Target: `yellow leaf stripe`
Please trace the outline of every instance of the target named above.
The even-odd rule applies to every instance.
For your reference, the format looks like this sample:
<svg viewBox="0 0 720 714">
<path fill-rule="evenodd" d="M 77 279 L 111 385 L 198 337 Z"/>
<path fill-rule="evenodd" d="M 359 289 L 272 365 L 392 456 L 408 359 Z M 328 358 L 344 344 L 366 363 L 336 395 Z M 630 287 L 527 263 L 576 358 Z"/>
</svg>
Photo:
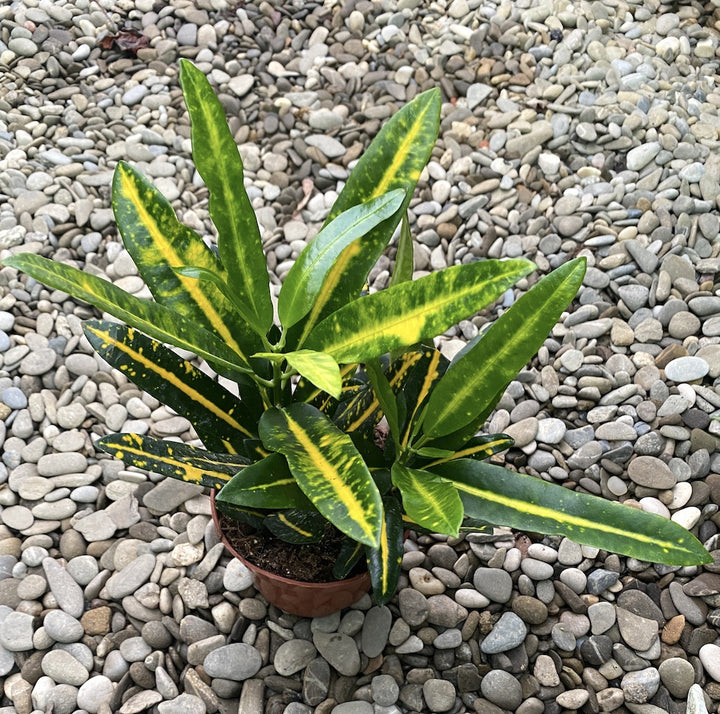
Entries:
<svg viewBox="0 0 720 714">
<path fill-rule="evenodd" d="M 497 447 L 508 448 L 512 442 L 509 438 L 507 439 L 499 439 L 480 445 L 475 445 L 455 452 L 452 456 L 439 459 L 430 463 L 426 464 L 423 468 L 427 469 L 447 462 L 453 460 L 475 455 L 479 453 L 486 453 L 487 456 L 491 456 Z"/>
<path fill-rule="evenodd" d="M 122 439 L 127 442 L 125 447 L 116 447 L 112 453 L 115 458 L 125 461 L 130 455 L 132 459 L 132 465 L 147 470 L 153 470 L 154 465 L 160 463 L 165 464 L 174 469 L 175 473 L 185 481 L 194 483 L 201 484 L 204 478 L 216 479 L 223 482 L 228 482 L 233 476 L 221 471 L 214 471 L 210 468 L 201 468 L 184 461 L 173 459 L 170 455 L 162 456 L 151 454 L 141 448 L 131 445 L 131 441 L 135 434 L 125 434 Z M 227 465 L 208 460 L 208 466 L 217 465 Z M 238 464 L 237 469 L 244 468 Z M 216 484 L 216 488 L 221 487 Z"/>
<path fill-rule="evenodd" d="M 171 242 L 167 240 L 154 218 L 146 208 L 138 186 L 131 178 L 132 174 L 120 163 L 116 169 L 121 179 L 122 191 L 132 203 L 137 211 L 141 222 L 151 235 L 153 243 L 157 250 L 171 265 L 179 267 L 184 265 L 184 261 L 175 250 Z M 227 344 L 242 358 L 244 363 L 248 363 L 244 353 L 212 303 L 200 288 L 200 281 L 190 277 L 177 276 L 183 287 Z"/>
<path fill-rule="evenodd" d="M 312 532 L 301 529 L 298 525 L 290 521 L 285 515 L 281 513 L 277 513 L 276 515 L 279 521 L 287 527 L 293 531 L 306 538 L 310 538 L 314 535 Z"/>
<path fill-rule="evenodd" d="M 476 497 L 522 513 L 557 522 L 568 532 L 577 529 L 581 531 L 599 531 L 659 547 L 663 552 L 668 554 L 681 548 L 686 539 L 681 536 L 674 541 L 664 541 L 658 540 L 657 535 L 647 535 L 633 531 L 624 530 L 608 524 L 559 511 L 524 501 L 519 501 L 488 490 L 454 481 L 455 488 Z"/>
<path fill-rule="evenodd" d="M 383 518 L 381 526 L 380 543 L 380 547 L 381 575 L 382 593 L 386 593 L 388 589 L 389 573 L 389 547 L 386 518 Z"/>
<path fill-rule="evenodd" d="M 389 191 L 391 186 L 399 175 L 400 169 L 403 165 L 411 151 L 416 145 L 418 141 L 418 137 L 422 129 L 425 128 L 424 121 L 425 116 L 431 108 L 431 104 L 426 104 L 422 112 L 415 120 L 399 145 L 396 150 L 392 162 L 387 167 L 372 193 L 371 197 L 379 196 Z M 418 180 L 423 167 L 419 166 L 406 176 L 413 183 Z"/>
<path fill-rule="evenodd" d="M 229 425 L 233 428 L 251 438 L 253 436 L 245 427 L 232 417 L 232 410 L 226 411 L 220 408 L 207 398 L 189 385 L 172 372 L 161 367 L 150 358 L 145 356 L 142 352 L 134 349 L 124 342 L 111 337 L 105 332 L 96 329 L 88 324 L 87 329 L 103 340 L 102 350 L 112 347 L 126 354 L 134 361 L 155 373 L 161 378 L 185 393 L 194 401 L 201 405 L 215 416 Z M 134 330 L 130 328 L 127 333 L 129 340 L 133 339 Z M 134 372 L 126 368 L 125 373 L 132 379 Z"/>
<path fill-rule="evenodd" d="M 411 352 L 403 356 L 403 362 L 401 366 L 392 376 L 388 381 L 392 388 L 397 388 L 404 380 L 410 369 L 421 359 L 422 355 L 420 352 Z M 361 426 L 376 412 L 379 407 L 379 402 L 375 396 L 362 412 L 360 412 L 353 422 L 343 428 L 345 432 L 353 432 Z M 364 392 L 355 398 L 354 403 L 352 402 L 347 405 L 346 412 L 348 413 L 359 404 L 361 405 L 361 399 L 368 393 Z"/>
<path fill-rule="evenodd" d="M 376 543 L 376 535 L 368 517 L 368 504 L 363 504 L 344 480 L 336 465 L 327 460 L 318 446 L 308 436 L 306 432 L 299 423 L 292 419 L 287 412 L 283 412 L 285 416 L 289 430 L 307 454 L 316 472 L 322 476 L 323 483 L 333 491 L 337 500 L 345 506 L 351 519 L 362 529 L 371 543 Z M 331 446 L 321 439 L 319 446 Z"/>
<path fill-rule="evenodd" d="M 322 290 L 318 295 L 314 304 L 304 324 L 303 330 L 299 339 L 297 350 L 301 347 L 311 330 L 320 318 L 321 313 L 334 291 L 348 264 L 361 253 L 360 238 L 349 245 L 340 255 L 326 276 L 324 281 Z"/>
<path fill-rule="evenodd" d="M 448 314 L 455 316 L 460 306 L 474 297 L 494 296 L 502 293 L 502 287 L 513 282 L 528 272 L 528 266 L 519 261 L 514 265 L 503 266 L 503 272 L 490 276 L 480 285 L 468 277 L 476 272 L 475 278 L 482 276 L 486 264 L 481 262 L 452 266 L 409 283 L 403 283 L 384 291 L 366 296 L 345 306 L 321 322 L 311 337 L 310 348 L 330 353 L 340 363 L 363 360 L 373 348 L 385 351 L 417 343 L 444 330 L 456 321 L 449 322 Z M 359 329 L 357 322 L 362 302 L 367 317 L 364 329 Z M 412 296 L 420 303 L 408 308 L 407 303 Z M 354 330 L 342 322 L 355 321 Z M 470 306 L 462 314 L 475 311 Z M 398 309 L 398 302 L 405 309 Z M 458 281 L 466 284 L 458 286 Z"/>
<path fill-rule="evenodd" d="M 407 421 L 407 428 L 402 440 L 403 446 L 406 446 L 410 437 L 417 412 L 429 393 L 431 388 L 439 374 L 439 367 L 441 356 L 440 350 L 435 350 L 431 355 L 431 360 L 426 373 L 411 416 Z"/>
</svg>

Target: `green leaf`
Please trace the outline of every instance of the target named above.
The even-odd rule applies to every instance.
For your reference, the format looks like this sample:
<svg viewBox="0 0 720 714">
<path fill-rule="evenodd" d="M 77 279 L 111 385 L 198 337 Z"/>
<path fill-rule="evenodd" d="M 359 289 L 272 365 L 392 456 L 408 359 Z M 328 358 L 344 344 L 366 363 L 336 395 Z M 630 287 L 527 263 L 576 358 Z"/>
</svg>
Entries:
<svg viewBox="0 0 720 714">
<path fill-rule="evenodd" d="M 391 470 L 393 483 L 399 490 L 402 496 L 403 507 L 408 516 L 421 526 L 434 532 L 457 536 L 463 517 L 463 508 L 458 492 L 453 483 L 430 472 L 406 467 L 396 461 Z"/>
<path fill-rule="evenodd" d="M 190 117 L 193 160 L 198 171 L 210 191 L 209 212 L 218 233 L 218 248 L 221 260 L 227 272 L 227 282 L 231 292 L 236 297 L 233 301 L 247 306 L 250 322 L 260 334 L 266 334 L 272 323 L 273 313 L 269 289 L 269 278 L 259 229 L 253 209 L 244 187 L 244 171 L 239 151 L 227 124 L 224 110 L 204 74 L 187 60 L 180 59 L 180 82 Z M 187 265 L 195 264 L 186 260 Z"/>
<path fill-rule="evenodd" d="M 440 334 L 460 320 L 480 310 L 504 293 L 506 289 L 536 268 L 531 262 L 520 259 L 503 261 L 489 260 L 451 267 L 410 282 L 401 284 L 356 300 L 334 312 L 313 329 L 306 343 L 306 347 L 331 354 L 339 363 L 362 362 L 389 351 L 410 346 Z"/>
<path fill-rule="evenodd" d="M 564 310 L 572 300 L 580 286 L 586 270 L 586 258 L 578 258 L 567 263 L 543 278 L 498 319 L 454 361 L 434 390 L 428 403 L 422 431 L 428 436 L 437 437 L 455 432 L 470 423 L 480 413 L 486 411 L 492 398 L 507 386 L 522 368 L 536 353 Z"/>
<path fill-rule="evenodd" d="M 240 471 L 248 467 L 249 460 L 237 455 L 213 453 L 178 442 L 167 441 L 131 433 L 122 433 L 103 437 L 95 442 L 95 446 L 128 465 L 213 489 L 219 489 Z"/>
<path fill-rule="evenodd" d="M 263 525 L 276 537 L 288 543 L 299 544 L 314 543 L 320 541 L 328 530 L 330 524 L 323 516 L 316 511 L 305 511 L 293 509 L 267 515 Z"/>
<path fill-rule="evenodd" d="M 512 438 L 504 434 L 477 435 L 469 440 L 457 450 L 441 448 L 444 442 L 442 438 L 432 442 L 429 446 L 418 449 L 417 453 L 422 456 L 428 456 L 437 460 L 423 466 L 428 469 L 445 462 L 462 458 L 468 458 L 480 460 L 487 459 L 493 455 L 509 449 L 515 443 Z M 435 456 L 430 452 L 438 452 Z"/>
<path fill-rule="evenodd" d="M 102 358 L 141 388 L 189 420 L 206 447 L 211 450 L 238 453 L 244 451 L 244 440 L 255 435 L 261 407 L 260 397 L 253 383 L 243 383 L 239 386 L 243 403 L 203 372 L 181 358 L 161 343 L 119 323 L 92 320 L 85 323 L 84 328 L 87 339 Z"/>
<path fill-rule="evenodd" d="M 122 160 L 117 166 L 113 176 L 112 193 L 113 209 L 124 244 L 156 301 L 218 336 L 226 344 L 243 357 L 261 346 L 259 338 L 239 316 L 230 301 L 211 283 L 200 283 L 196 280 L 176 274 L 174 268 L 185 265 L 192 265 L 223 277 L 226 273 L 218 258 L 196 233 L 179 222 L 172 206 L 158 190 L 138 172 Z"/>
<path fill-rule="evenodd" d="M 309 509 L 310 505 L 306 497 L 298 487 L 288 467 L 286 460 L 279 453 L 272 453 L 263 459 L 248 466 L 227 482 L 216 496 L 216 502 L 264 509 L 291 508 Z"/>
<path fill-rule="evenodd" d="M 285 278 L 278 299 L 278 312 L 282 326 L 287 328 L 295 324 L 309 313 L 324 288 L 327 274 L 346 247 L 367 233 L 381 222 L 394 214 L 403 202 L 405 195 L 401 188 L 366 202 L 353 206 L 339 215 L 322 229 L 300 254 Z"/>
<path fill-rule="evenodd" d="M 338 580 L 345 579 L 351 572 L 359 560 L 363 553 L 365 546 L 349 538 L 344 538 L 341 544 L 340 551 L 333 567 L 332 573 L 334 578 Z"/>
<path fill-rule="evenodd" d="M 396 590 L 400 574 L 403 551 L 403 540 L 404 530 L 401 507 L 396 498 L 388 497 L 383 502 L 385 515 L 378 548 L 366 548 L 367 561 L 376 603 L 381 606 L 390 601 Z"/>
<path fill-rule="evenodd" d="M 399 445 L 400 434 L 398 408 L 396 401 L 387 377 L 382 370 L 379 360 L 375 359 L 366 361 L 365 368 L 376 396 L 383 412 L 387 420 L 391 435 L 395 440 L 397 445 Z"/>
<path fill-rule="evenodd" d="M 318 510 L 337 528 L 352 538 L 373 547 L 378 544 L 382 518 L 381 497 L 368 469 L 349 436 L 340 431 L 325 415 L 310 405 L 297 403 L 285 409 L 272 408 L 264 413 L 259 423 L 260 436 L 266 447 L 284 454 L 297 483 Z"/>
<path fill-rule="evenodd" d="M 341 397 L 342 383 L 340 369 L 336 361 L 327 354 L 306 349 L 282 354 L 282 356 L 292 368 L 320 389 L 337 398 Z"/>
<path fill-rule="evenodd" d="M 348 178 L 326 221 L 325 226 L 343 211 L 399 188 L 405 191 L 405 199 L 396 213 L 381 223 L 361 240 L 347 247 L 326 277 L 322 293 L 302 326 L 299 344 L 303 343 L 312 328 L 324 317 L 359 296 L 369 273 L 387 246 L 401 217 L 406 212 L 419 177 L 429 158 L 438 135 L 441 104 L 441 95 L 439 89 L 431 89 L 419 95 L 399 110 L 382 128 L 360 159 Z"/>
<path fill-rule="evenodd" d="M 264 522 L 267 515 L 265 511 L 251 509 L 227 503 L 221 503 L 216 501 L 216 510 L 221 513 L 239 522 L 249 524 L 254 530 L 260 530 L 264 528 Z"/>
<path fill-rule="evenodd" d="M 630 556 L 645 561 L 675 565 L 694 565 L 711 562 L 712 558 L 699 541 L 681 526 L 663 517 L 593 496 L 579 493 L 545 481 L 482 462 L 465 459 L 435 467 L 434 472 L 452 482 L 460 493 L 466 513 L 470 516 L 496 525 L 548 534 L 563 535 L 579 543 Z"/>
<path fill-rule="evenodd" d="M 412 280 L 414 269 L 414 253 L 413 240 L 407 215 L 405 214 L 402 219 L 400 232 L 398 238 L 398 242 L 393 272 L 390 279 L 389 286 L 391 286 Z"/>
<path fill-rule="evenodd" d="M 245 358 L 231 349 L 214 334 L 202 328 L 195 322 L 160 304 L 133 296 L 105 280 L 67 265 L 28 253 L 21 253 L 3 260 L 3 264 L 22 270 L 37 280 L 55 289 L 60 290 L 88 303 L 159 340 L 190 351 L 204 358 L 219 371 L 235 374 L 237 370 L 245 372 L 249 369 Z"/>
</svg>

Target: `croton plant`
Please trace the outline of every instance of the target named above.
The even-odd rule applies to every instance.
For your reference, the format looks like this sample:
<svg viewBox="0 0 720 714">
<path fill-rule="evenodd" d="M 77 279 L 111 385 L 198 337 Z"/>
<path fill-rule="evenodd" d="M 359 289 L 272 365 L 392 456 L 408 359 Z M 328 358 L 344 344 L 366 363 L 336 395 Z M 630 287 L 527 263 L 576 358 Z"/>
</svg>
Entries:
<svg viewBox="0 0 720 714">
<path fill-rule="evenodd" d="M 179 76 L 192 125 L 192 153 L 196 168 L 209 190 L 209 213 L 217 232 L 217 251 L 178 219 L 170 203 L 138 171 L 123 161 L 117 164 L 112 185 L 113 207 L 122 240 L 155 300 L 138 298 L 94 275 L 33 254 L 19 253 L 3 260 L 44 283 L 87 302 L 122 321 L 90 320 L 84 325 L 87 338 L 101 356 L 139 386 L 189 420 L 206 449 L 128 432 L 102 437 L 95 445 L 130 465 L 215 489 L 220 510 L 290 543 L 314 542 L 333 527 L 345 535 L 333 574 L 343 579 L 361 557 L 366 558 L 378 603 L 390 600 L 398 582 L 404 530 L 411 529 L 457 536 L 462 529 L 494 524 L 534 532 L 565 535 L 576 541 L 653 562 L 681 565 L 708 562 L 709 554 L 689 532 L 663 517 L 567 489 L 486 461 L 513 444 L 507 435 L 478 433 L 511 380 L 534 355 L 581 285 L 586 267 L 584 258 L 573 259 L 541 279 L 450 361 L 433 345 L 433 338 L 492 303 L 537 268 L 527 260 L 477 260 L 413 279 L 413 249 L 406 216 L 413 191 L 437 138 L 441 108 L 440 90 L 424 91 L 389 120 L 354 167 L 321 230 L 297 258 L 281 286 L 275 311 L 259 227 L 244 185 L 243 164 L 220 103 L 202 72 L 182 59 Z M 395 268 L 387 289 L 366 294 L 367 276 L 396 234 Z M 197 354 L 198 362 L 182 358 L 171 347 Z M 218 383 L 216 374 L 233 382 L 234 390 Z"/>
</svg>

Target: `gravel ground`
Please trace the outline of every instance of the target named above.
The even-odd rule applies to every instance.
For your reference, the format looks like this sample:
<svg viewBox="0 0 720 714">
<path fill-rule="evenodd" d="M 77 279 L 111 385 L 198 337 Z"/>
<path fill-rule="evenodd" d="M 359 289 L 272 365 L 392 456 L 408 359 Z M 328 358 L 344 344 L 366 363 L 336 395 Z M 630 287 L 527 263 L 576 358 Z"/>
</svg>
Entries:
<svg viewBox="0 0 720 714">
<path fill-rule="evenodd" d="M 547 480 L 661 513 L 691 529 L 717 558 L 704 568 L 664 567 L 621 557 L 558 538 L 533 539 L 503 530 L 456 540 L 425 537 L 407 540 L 400 594 L 382 609 L 367 598 L 337 616 L 311 620 L 283 615 L 257 597 L 246 569 L 227 557 L 210 523 L 208 497 L 197 488 L 129 469 L 93 449 L 93 439 L 117 429 L 193 441 L 189 425 L 95 358 L 80 329 L 90 310 L 8 268 L 0 269 L 0 593 L 0 714 L 178 712 L 385 714 L 404 712 L 546 713 L 615 711 L 642 714 L 717 712 L 720 698 L 720 423 L 713 418 L 720 407 L 720 219 L 719 12 L 713 3 L 529 0 L 408 0 L 299 2 L 16 0 L 0 8 L 0 255 L 28 250 L 85 268 L 139 295 L 147 291 L 118 239 L 109 205 L 110 174 L 117 159 L 124 158 L 154 180 L 188 225 L 210 237 L 206 195 L 189 158 L 189 127 L 177 82 L 178 58 L 191 57 L 219 90 L 242 152 L 276 287 L 326 214 L 352 163 L 386 119 L 422 89 L 440 85 L 444 99 L 441 136 L 411 207 L 418 274 L 483 257 L 528 257 L 545 273 L 574 255 L 586 255 L 590 265 L 582 292 L 531 363 L 511 385 L 487 426 L 516 438 L 506 461 Z M 452 354 L 492 316 L 488 311 L 444 336 L 443 349 Z M 376 288 L 387 283 L 393 250 L 370 276 Z M 513 302 L 511 291 L 495 313 Z"/>
</svg>

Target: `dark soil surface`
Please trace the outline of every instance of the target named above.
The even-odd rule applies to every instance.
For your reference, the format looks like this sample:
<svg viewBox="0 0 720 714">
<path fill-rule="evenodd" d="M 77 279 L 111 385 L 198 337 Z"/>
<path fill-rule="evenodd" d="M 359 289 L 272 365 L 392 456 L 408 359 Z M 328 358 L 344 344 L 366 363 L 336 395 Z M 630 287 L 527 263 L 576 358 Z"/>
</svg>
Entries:
<svg viewBox="0 0 720 714">
<path fill-rule="evenodd" d="M 338 556 L 343 535 L 332 527 L 320 542 L 300 545 L 287 543 L 266 531 L 258 532 L 246 524 L 237 521 L 218 511 L 219 521 L 223 532 L 228 541 L 242 557 L 256 565 L 274 574 L 304 582 L 320 583 L 337 580 L 332 575 L 333 566 Z M 359 574 L 364 568 L 364 558 L 353 571 L 351 575 Z"/>
</svg>

